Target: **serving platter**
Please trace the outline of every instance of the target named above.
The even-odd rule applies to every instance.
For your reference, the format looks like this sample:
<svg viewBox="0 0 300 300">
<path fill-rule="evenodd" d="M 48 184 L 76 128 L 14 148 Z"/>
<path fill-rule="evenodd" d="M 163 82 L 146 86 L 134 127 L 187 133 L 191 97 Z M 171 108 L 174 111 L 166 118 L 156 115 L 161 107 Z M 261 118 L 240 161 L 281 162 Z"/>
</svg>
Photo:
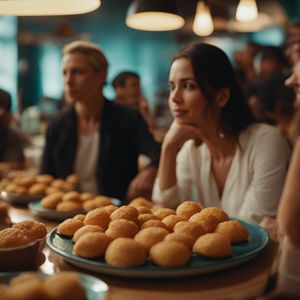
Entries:
<svg viewBox="0 0 300 300">
<path fill-rule="evenodd" d="M 148 262 L 144 265 L 136 267 L 118 267 L 107 264 L 103 258 L 91 259 L 84 258 L 73 254 L 73 246 L 74 244 L 71 239 L 59 234 L 55 228 L 47 235 L 47 243 L 50 248 L 57 253 L 70 263 L 83 269 L 95 272 L 100 273 L 125 277 L 142 278 L 158 278 L 185 277 L 209 273 L 231 268 L 237 265 L 239 265 L 251 259 L 260 253 L 265 248 L 269 241 L 269 235 L 262 227 L 242 221 L 239 221 L 246 227 L 249 232 L 249 237 L 247 242 L 241 243 L 232 246 L 233 250 L 233 257 L 218 259 L 206 258 L 193 253 L 189 263 L 182 267 L 170 268 L 163 268 L 156 266 L 152 263 Z"/>
<path fill-rule="evenodd" d="M 20 194 L 14 193 L 3 191 L 5 190 L 1 190 L 0 193 L 0 197 L 7 202 L 11 204 L 24 205 L 26 205 L 33 201 L 35 201 L 39 200 L 45 196 L 43 195 L 38 195 Z"/>
<path fill-rule="evenodd" d="M 41 205 L 41 201 L 33 201 L 28 204 L 29 207 L 32 213 L 41 218 L 42 218 L 55 221 L 62 221 L 68 218 L 71 218 L 78 214 L 85 214 L 88 212 L 87 211 L 83 209 L 74 211 L 60 211 L 52 209 L 43 208 Z M 112 198 L 112 204 L 119 206 L 121 205 L 121 201 L 118 199 Z"/>
<path fill-rule="evenodd" d="M 85 289 L 86 291 L 87 300 L 102 300 L 106 299 L 106 295 L 108 291 L 108 287 L 106 283 L 103 281 L 93 276 L 85 274 L 78 272 L 76 272 L 79 278 L 80 282 Z M 7 273 L 0 273 L 0 283 L 8 284 L 11 279 L 20 274 L 20 272 L 9 272 Z M 51 275 L 42 272 L 38 272 L 36 273 L 40 278 L 45 279 Z"/>
</svg>

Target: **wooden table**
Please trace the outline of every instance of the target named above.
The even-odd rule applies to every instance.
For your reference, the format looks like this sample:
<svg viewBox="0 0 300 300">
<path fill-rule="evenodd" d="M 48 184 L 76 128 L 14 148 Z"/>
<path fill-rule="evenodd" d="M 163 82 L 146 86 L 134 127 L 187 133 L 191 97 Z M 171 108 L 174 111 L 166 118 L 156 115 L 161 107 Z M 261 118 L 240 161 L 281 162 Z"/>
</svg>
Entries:
<svg viewBox="0 0 300 300">
<path fill-rule="evenodd" d="M 109 291 L 106 300 L 196 300 L 207 299 L 211 300 L 228 299 L 250 299 L 262 295 L 266 286 L 272 267 L 273 261 L 277 251 L 277 244 L 273 240 L 269 244 L 258 256 L 243 264 L 234 268 L 212 274 L 206 274 L 187 278 L 165 279 L 132 279 L 98 274 L 80 269 L 68 263 L 60 256 L 52 251 L 47 247 L 43 250 L 46 256 L 46 260 L 40 269 L 47 273 L 58 272 L 64 270 L 73 270 L 94 275 L 107 283 L 109 287 Z M 12 221 L 17 222 L 27 219 L 36 219 L 27 208 L 19 208 L 13 207 L 9 210 Z M 58 223 L 38 219 L 47 225 L 48 231 L 55 227 Z"/>
</svg>

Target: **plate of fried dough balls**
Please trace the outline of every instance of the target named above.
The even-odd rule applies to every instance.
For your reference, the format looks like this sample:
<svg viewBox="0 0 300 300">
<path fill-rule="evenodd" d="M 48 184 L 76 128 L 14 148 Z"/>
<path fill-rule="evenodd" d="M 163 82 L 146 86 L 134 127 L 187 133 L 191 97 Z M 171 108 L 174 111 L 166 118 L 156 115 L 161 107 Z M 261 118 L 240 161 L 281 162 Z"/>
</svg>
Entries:
<svg viewBox="0 0 300 300">
<path fill-rule="evenodd" d="M 51 275 L 48 275 L 42 272 L 32 272 L 10 273 L 0 275 L 0 291 L 2 300 L 22 300 L 29 299 L 50 300 L 48 299 L 63 300 L 69 299 L 76 300 L 104 300 L 108 291 L 108 287 L 106 283 L 96 277 L 78 272 L 68 271 L 65 271 Z"/>
<path fill-rule="evenodd" d="M 145 198 L 138 198 L 128 204 L 118 207 L 112 205 L 94 209 L 85 214 L 77 215 L 62 222 L 47 235 L 47 242 L 49 247 L 69 262 L 84 269 L 100 273 L 128 277 L 161 278 L 182 277 L 214 272 L 232 267 L 242 263 L 254 257 L 266 246 L 269 240 L 269 234 L 260 226 L 229 217 L 226 212 L 217 207 L 202 208 L 197 202 L 187 201 L 179 205 L 176 210 L 155 206 Z"/>
<path fill-rule="evenodd" d="M 121 201 L 117 199 L 102 195 L 95 195 L 87 192 L 81 193 L 77 191 L 70 191 L 66 192 L 58 191 L 48 195 L 44 197 L 40 200 L 34 201 L 28 205 L 33 214 L 34 214 L 41 218 L 58 221 L 62 221 L 68 218 L 71 218 L 78 214 L 84 214 L 96 208 L 101 207 L 110 206 L 108 205 L 119 206 Z"/>
<path fill-rule="evenodd" d="M 0 194 L 1 198 L 10 203 L 24 205 L 36 200 L 40 200 L 42 198 L 46 195 L 51 194 L 57 192 L 65 192 L 76 189 L 71 176 L 64 179 L 55 179 L 52 175 L 46 174 L 41 174 L 37 175 L 24 175 L 16 176 L 10 179 L 6 178 L 2 179 L 0 183 Z"/>
</svg>

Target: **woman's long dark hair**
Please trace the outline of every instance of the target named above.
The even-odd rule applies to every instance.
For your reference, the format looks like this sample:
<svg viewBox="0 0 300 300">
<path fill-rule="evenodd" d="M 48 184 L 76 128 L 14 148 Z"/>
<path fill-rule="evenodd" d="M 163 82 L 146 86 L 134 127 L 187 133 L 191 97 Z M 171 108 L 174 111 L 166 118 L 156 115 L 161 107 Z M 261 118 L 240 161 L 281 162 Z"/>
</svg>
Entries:
<svg viewBox="0 0 300 300">
<path fill-rule="evenodd" d="M 238 137 L 241 131 L 247 127 L 255 121 L 245 96 L 237 80 L 235 72 L 226 54 L 222 50 L 215 46 L 208 44 L 198 42 L 189 45 L 179 52 L 175 57 L 173 61 L 179 58 L 186 58 L 190 60 L 196 80 L 203 94 L 208 102 L 208 107 L 212 107 L 215 93 L 224 88 L 228 88 L 230 92 L 228 103 L 221 110 L 219 118 L 219 131 L 226 136 L 233 136 Z"/>
</svg>

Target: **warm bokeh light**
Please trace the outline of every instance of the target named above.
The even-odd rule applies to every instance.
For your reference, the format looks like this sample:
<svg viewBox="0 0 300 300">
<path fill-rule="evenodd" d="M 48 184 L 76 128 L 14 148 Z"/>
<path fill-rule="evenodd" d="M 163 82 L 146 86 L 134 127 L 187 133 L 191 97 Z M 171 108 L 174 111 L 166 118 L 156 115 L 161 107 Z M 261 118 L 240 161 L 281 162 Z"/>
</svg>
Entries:
<svg viewBox="0 0 300 300">
<path fill-rule="evenodd" d="M 194 21 L 193 26 L 193 30 L 197 35 L 202 36 L 207 36 L 213 33 L 214 27 L 212 17 L 210 12 L 210 8 L 202 1 L 199 1 L 197 5 L 196 15 Z"/>
<path fill-rule="evenodd" d="M 258 12 L 256 2 L 255 0 L 240 0 L 240 1 L 237 8 L 236 15 L 236 19 L 241 22 L 251 22 L 257 19 L 258 15 Z"/>
</svg>

